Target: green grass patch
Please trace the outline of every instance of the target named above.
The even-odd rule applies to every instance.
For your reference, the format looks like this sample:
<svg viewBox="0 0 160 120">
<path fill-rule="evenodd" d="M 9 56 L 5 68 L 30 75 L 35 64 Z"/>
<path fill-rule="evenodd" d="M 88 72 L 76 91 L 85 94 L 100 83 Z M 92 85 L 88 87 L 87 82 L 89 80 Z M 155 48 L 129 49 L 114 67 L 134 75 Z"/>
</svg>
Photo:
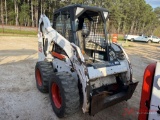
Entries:
<svg viewBox="0 0 160 120">
<path fill-rule="evenodd" d="M 125 41 L 124 38 L 124 36 L 122 35 L 118 35 L 118 41 Z"/>
<path fill-rule="evenodd" d="M 30 30 L 32 31 L 23 30 L 9 29 L 4 29 L 0 28 L 0 33 L 3 34 L 10 34 L 23 35 L 36 35 L 37 33 L 37 31 L 34 31 Z"/>
<path fill-rule="evenodd" d="M 118 41 L 126 41 L 122 38 L 118 38 Z"/>
</svg>

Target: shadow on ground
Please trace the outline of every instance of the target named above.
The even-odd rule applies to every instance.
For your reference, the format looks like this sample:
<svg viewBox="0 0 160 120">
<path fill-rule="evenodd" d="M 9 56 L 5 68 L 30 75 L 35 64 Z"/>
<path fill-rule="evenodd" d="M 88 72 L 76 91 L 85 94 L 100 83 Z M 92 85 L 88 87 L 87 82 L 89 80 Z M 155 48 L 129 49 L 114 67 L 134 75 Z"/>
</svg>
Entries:
<svg viewBox="0 0 160 120">
<path fill-rule="evenodd" d="M 16 56 L 27 55 L 31 55 L 37 53 L 37 51 L 32 49 L 21 49 L 19 50 L 1 50 L 0 53 L 0 57 L 3 56 Z"/>
</svg>

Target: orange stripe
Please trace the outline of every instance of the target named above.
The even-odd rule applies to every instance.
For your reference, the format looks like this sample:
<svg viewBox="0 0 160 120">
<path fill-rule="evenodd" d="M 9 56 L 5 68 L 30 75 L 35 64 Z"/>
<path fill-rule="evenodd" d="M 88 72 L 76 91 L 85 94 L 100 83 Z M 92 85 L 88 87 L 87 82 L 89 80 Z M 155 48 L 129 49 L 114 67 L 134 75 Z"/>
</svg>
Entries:
<svg viewBox="0 0 160 120">
<path fill-rule="evenodd" d="M 64 60 L 65 58 L 65 56 L 61 54 L 57 53 L 53 51 L 54 52 L 51 52 L 52 55 L 57 58 L 61 60 Z"/>
</svg>

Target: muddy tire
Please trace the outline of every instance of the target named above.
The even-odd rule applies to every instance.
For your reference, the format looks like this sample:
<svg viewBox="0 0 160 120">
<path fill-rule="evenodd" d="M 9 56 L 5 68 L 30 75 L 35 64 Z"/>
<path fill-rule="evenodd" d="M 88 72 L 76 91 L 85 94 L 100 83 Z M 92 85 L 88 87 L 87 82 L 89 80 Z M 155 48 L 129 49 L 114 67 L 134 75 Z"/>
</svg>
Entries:
<svg viewBox="0 0 160 120">
<path fill-rule="evenodd" d="M 36 84 L 39 91 L 43 93 L 48 93 L 49 89 L 49 79 L 50 81 L 52 74 L 53 76 L 53 70 L 52 66 L 50 62 L 40 61 L 42 62 L 37 62 L 35 68 L 35 72 Z"/>
<path fill-rule="evenodd" d="M 80 104 L 80 100 L 78 86 L 78 81 L 73 78 L 68 72 L 57 72 L 59 73 L 55 73 L 50 81 L 49 86 L 49 94 L 51 102 L 51 103 L 53 110 L 58 117 L 60 118 L 65 117 L 74 113 L 78 111 Z"/>
</svg>

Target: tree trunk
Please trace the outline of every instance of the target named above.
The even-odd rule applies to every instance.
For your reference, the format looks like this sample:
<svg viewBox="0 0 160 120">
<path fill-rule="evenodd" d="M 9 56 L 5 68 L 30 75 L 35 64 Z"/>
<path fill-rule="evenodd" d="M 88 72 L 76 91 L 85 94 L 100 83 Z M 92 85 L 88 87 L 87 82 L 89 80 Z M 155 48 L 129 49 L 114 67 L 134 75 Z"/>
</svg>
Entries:
<svg viewBox="0 0 160 120">
<path fill-rule="evenodd" d="M 136 19 L 134 30 L 134 34 L 137 34 L 137 27 L 138 21 Z M 138 34 L 139 34 L 139 33 L 138 32 Z"/>
<path fill-rule="evenodd" d="M 42 8 L 43 0 L 41 0 L 41 15 L 43 13 Z"/>
<path fill-rule="evenodd" d="M 120 22 L 121 24 L 120 20 L 118 23 L 118 27 L 117 32 L 119 35 L 120 27 Z"/>
<path fill-rule="evenodd" d="M 1 0 L 1 20 L 2 24 L 4 24 L 4 20 L 3 9 L 3 0 Z"/>
<path fill-rule="evenodd" d="M 143 34 L 144 30 L 145 23 L 143 23 L 141 32 L 142 32 Z"/>
<path fill-rule="evenodd" d="M 134 33 L 133 32 L 133 30 L 135 23 L 135 21 L 133 21 L 130 29 L 130 34 Z"/>
<path fill-rule="evenodd" d="M 32 16 L 31 15 L 31 11 L 32 13 L 31 8 L 31 2 L 34 0 L 28 0 L 27 3 L 28 1 L 29 10 L 30 10 L 28 14 L 29 14 L 29 18 L 27 20 L 27 26 L 30 26 L 30 20 Z M 32 24 L 32 23 L 31 22 L 31 24 Z"/>
<path fill-rule="evenodd" d="M 18 27 L 19 23 L 18 21 L 19 13 L 19 9 L 17 4 L 17 11 L 16 15 L 17 13 L 16 18 L 16 24 Z"/>
<path fill-rule="evenodd" d="M 122 30 L 123 34 L 126 34 L 126 25 L 124 21 L 123 20 Z M 127 34 L 128 34 L 128 33 L 127 32 Z"/>
<path fill-rule="evenodd" d="M 42 0 L 38 0 L 38 7 L 37 5 L 38 9 L 38 12 L 37 10 L 38 15 L 37 24 L 38 26 L 39 21 L 38 21 L 40 17 L 42 10 L 41 12 L 42 8 L 42 3 L 41 5 Z"/>
<path fill-rule="evenodd" d="M 6 11 L 5 18 L 6 16 L 5 20 L 6 24 L 5 22 L 6 26 L 8 22 L 8 18 L 7 9 L 7 5 L 6 0 L 5 1 L 5 13 Z"/>
<path fill-rule="evenodd" d="M 17 12 L 16 7 L 16 0 L 14 0 L 14 4 L 15 14 L 17 13 L 16 10 Z M 15 20 L 16 22 L 16 18 L 15 16 Z M 16 23 L 15 22 L 15 24 L 16 24 Z"/>
<path fill-rule="evenodd" d="M 33 9 L 33 1 L 31 0 L 31 17 L 32 23 L 32 27 L 34 27 L 34 22 Z"/>
<path fill-rule="evenodd" d="M 17 2 L 16 0 L 14 2 L 15 6 L 14 4 L 15 8 L 15 12 L 16 16 L 15 18 L 16 26 L 18 26 L 19 25 L 18 20 L 18 14 L 19 12 Z"/>
<path fill-rule="evenodd" d="M 40 0 L 36 1 L 38 2 L 36 6 L 35 7 L 35 15 L 36 27 L 38 27 L 38 25 L 39 21 L 38 21 L 40 17 Z"/>
</svg>

